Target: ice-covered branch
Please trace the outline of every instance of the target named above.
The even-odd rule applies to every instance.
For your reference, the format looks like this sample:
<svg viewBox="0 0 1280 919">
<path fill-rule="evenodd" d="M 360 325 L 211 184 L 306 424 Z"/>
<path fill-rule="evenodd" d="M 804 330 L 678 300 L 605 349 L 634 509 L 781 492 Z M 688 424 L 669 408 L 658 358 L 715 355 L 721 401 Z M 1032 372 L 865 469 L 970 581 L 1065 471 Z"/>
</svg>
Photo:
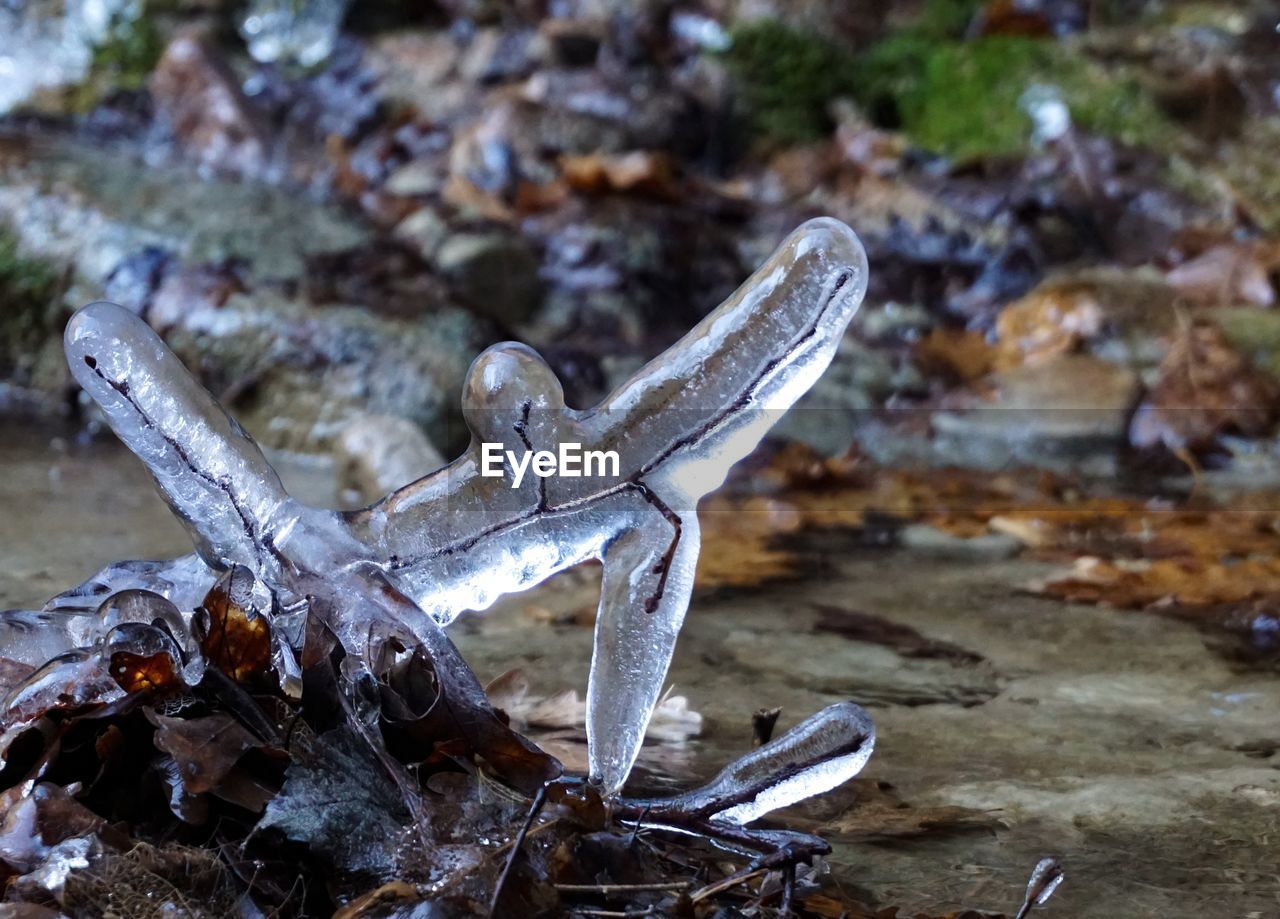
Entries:
<svg viewBox="0 0 1280 919">
<path fill-rule="evenodd" d="M 78 619 L 112 591 L 144 588 L 185 607 L 232 565 L 246 567 L 284 609 L 303 609 L 325 622 L 352 659 L 374 669 L 389 639 L 453 660 L 456 651 L 440 629 L 466 610 L 483 610 L 502 594 L 523 590 L 589 558 L 603 560 L 604 575 L 587 698 L 591 778 L 611 794 L 626 781 L 666 674 L 690 596 L 699 546 L 696 506 L 826 369 L 866 289 L 865 253 L 853 232 L 837 221 L 818 218 L 797 229 L 742 287 L 694 329 L 591 410 L 569 409 L 554 373 L 534 351 L 519 344 L 498 344 L 477 357 L 464 384 L 463 411 L 473 439 L 462 457 L 361 512 L 343 514 L 304 505 L 289 496 L 257 446 L 141 319 L 113 303 L 94 303 L 75 314 L 66 331 L 66 355 L 76 379 L 103 410 L 116 435 L 145 463 L 162 495 L 191 534 L 198 556 L 169 563 L 127 563 L 106 569 L 85 585 L 54 599 L 43 614 L 12 614 L 0 624 L 12 636 L 30 633 L 36 615 L 61 633 L 30 652 L 77 647 Z M 552 455 L 569 443 L 588 456 L 613 457 L 572 476 L 493 474 L 486 453 L 512 457 Z M 743 801 L 724 813 L 735 820 L 760 804 Z M 781 785 L 766 794 L 792 794 Z"/>
</svg>

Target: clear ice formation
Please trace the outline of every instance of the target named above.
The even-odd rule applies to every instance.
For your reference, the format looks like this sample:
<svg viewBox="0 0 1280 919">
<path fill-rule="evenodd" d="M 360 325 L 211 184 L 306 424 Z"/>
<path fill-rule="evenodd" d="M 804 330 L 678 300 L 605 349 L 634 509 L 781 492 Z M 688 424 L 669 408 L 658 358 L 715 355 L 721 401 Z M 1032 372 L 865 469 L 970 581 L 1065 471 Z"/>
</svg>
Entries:
<svg viewBox="0 0 1280 919">
<path fill-rule="evenodd" d="M 644 814 L 644 822 L 661 826 L 674 816 L 680 823 L 696 818 L 718 823 L 743 826 L 770 812 L 829 791 L 859 774 L 872 754 L 875 742 L 874 723 L 865 711 L 851 702 L 830 705 L 779 737 L 732 762 L 703 787 L 669 798 L 628 802 Z"/>
<path fill-rule="evenodd" d="M 119 306 L 99 301 L 76 312 L 65 332 L 66 357 L 79 384 L 100 405 L 116 435 L 145 463 L 163 497 L 191 534 L 197 554 L 166 562 L 126 562 L 108 567 L 81 586 L 55 598 L 40 613 L 14 612 L 0 618 L 0 656 L 35 665 L 84 643 L 84 618 L 108 595 L 127 588 L 153 591 L 183 610 L 196 606 L 220 572 L 242 565 L 272 591 L 283 611 L 307 610 L 324 621 L 352 659 L 374 669 L 389 638 L 432 651 L 449 643 L 441 630 L 465 610 L 484 610 L 503 594 L 524 590 L 589 558 L 603 561 L 603 580 L 589 681 L 587 726 L 591 777 L 608 795 L 622 788 L 659 695 L 690 597 L 699 545 L 696 506 L 825 370 L 866 290 L 866 256 L 854 232 L 835 219 L 819 218 L 800 226 L 726 302 L 592 410 L 566 408 L 560 383 L 540 355 L 518 343 L 495 344 L 475 360 L 464 383 L 463 414 L 473 439 L 460 458 L 361 511 L 343 513 L 306 506 L 290 496 L 257 446 L 142 320 Z M 517 488 L 510 468 L 500 478 L 481 475 L 486 442 L 518 456 L 571 443 L 619 455 L 617 474 L 604 463 L 583 477 L 525 475 Z M 300 628 L 277 647 L 276 665 L 286 683 L 296 676 Z M 760 811 L 765 800 L 738 803 L 724 815 L 736 822 Z M 767 792 L 768 803 L 796 793 L 784 786 Z M 848 773 L 852 759 L 830 775 Z"/>
</svg>

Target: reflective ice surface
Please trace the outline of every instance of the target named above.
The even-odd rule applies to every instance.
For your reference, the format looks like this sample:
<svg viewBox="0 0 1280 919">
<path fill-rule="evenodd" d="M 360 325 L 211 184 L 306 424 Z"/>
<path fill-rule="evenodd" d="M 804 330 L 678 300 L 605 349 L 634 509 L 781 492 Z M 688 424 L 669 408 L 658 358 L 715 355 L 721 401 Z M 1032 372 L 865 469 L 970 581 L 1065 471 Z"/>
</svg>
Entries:
<svg viewBox="0 0 1280 919">
<path fill-rule="evenodd" d="M 773 740 L 731 763 L 704 786 L 673 798 L 641 803 L 655 822 L 661 823 L 665 811 L 699 815 L 711 820 L 741 825 L 747 824 L 765 814 L 829 791 L 859 774 L 874 750 L 875 732 L 871 717 L 857 705 L 848 702 L 829 706 Z"/>
<path fill-rule="evenodd" d="M 345 514 L 309 507 L 290 497 L 257 447 L 146 324 L 122 307 L 100 302 L 81 309 L 68 325 L 65 352 L 76 379 L 103 410 L 116 435 L 145 463 L 160 491 L 193 538 L 198 558 L 116 565 L 48 605 L 69 627 L 66 645 L 75 647 L 75 613 L 95 610 L 104 592 L 144 588 L 183 606 L 211 584 L 216 572 L 241 564 L 271 589 L 286 610 L 308 602 L 357 661 L 375 662 L 390 637 L 431 648 L 447 644 L 441 628 L 466 609 L 483 610 L 502 594 L 522 590 L 587 559 L 602 559 L 604 572 L 588 695 L 588 731 L 592 778 L 610 792 L 620 789 L 629 772 L 664 680 L 690 595 L 699 543 L 696 506 L 826 369 L 866 289 L 866 258 L 854 233 L 835 220 L 818 219 L 799 227 L 740 289 L 685 337 L 591 410 L 568 409 L 555 374 L 535 352 L 516 343 L 493 346 L 475 360 L 464 387 L 463 409 L 473 442 L 458 460 L 363 511 Z M 485 442 L 519 455 L 577 442 L 584 450 L 616 452 L 620 467 L 578 477 L 492 477 L 480 475 Z M 12 614 L 7 629 L 28 625 L 27 614 Z"/>
</svg>

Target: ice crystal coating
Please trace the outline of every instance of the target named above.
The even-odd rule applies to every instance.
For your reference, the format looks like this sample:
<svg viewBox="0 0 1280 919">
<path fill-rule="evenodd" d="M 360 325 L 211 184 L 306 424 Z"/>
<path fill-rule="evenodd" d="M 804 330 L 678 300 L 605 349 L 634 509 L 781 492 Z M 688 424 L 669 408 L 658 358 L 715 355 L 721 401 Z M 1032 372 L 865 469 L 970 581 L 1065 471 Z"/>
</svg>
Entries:
<svg viewBox="0 0 1280 919">
<path fill-rule="evenodd" d="M 492 346 L 475 360 L 464 384 L 463 412 L 473 440 L 459 459 L 360 512 L 342 513 L 310 507 L 290 497 L 255 443 L 196 380 L 145 322 L 119 306 L 100 301 L 80 309 L 65 330 L 66 355 L 76 380 L 101 407 L 115 433 L 147 466 L 160 492 L 192 537 L 197 554 L 168 562 L 131 562 L 109 567 L 82 586 L 57 597 L 40 613 L 14 613 L 0 623 L 5 644 L 39 643 L 22 656 L 40 658 L 79 646 L 77 613 L 92 611 L 108 592 L 145 589 L 189 610 L 221 572 L 241 565 L 268 587 L 282 610 L 307 608 L 327 624 L 351 658 L 373 668 L 391 637 L 442 656 L 457 655 L 441 629 L 465 610 L 484 610 L 502 594 L 524 590 L 573 565 L 599 558 L 604 570 L 589 683 L 587 720 L 591 776 L 608 794 L 618 791 L 627 778 L 659 695 L 690 597 L 699 545 L 696 506 L 825 370 L 866 290 L 866 257 L 855 233 L 838 221 L 822 218 L 800 226 L 744 285 L 694 329 L 591 410 L 569 409 L 554 373 L 535 351 L 513 342 Z M 578 477 L 490 477 L 482 475 L 484 443 L 518 454 L 555 449 L 566 442 L 618 454 L 620 468 Z M 726 819 L 741 822 L 797 792 L 782 786 L 725 812 Z M 43 632 L 57 622 L 64 626 L 57 638 Z M 471 676 L 465 691 L 483 694 Z"/>
<path fill-rule="evenodd" d="M 651 821 L 660 825 L 668 814 L 675 814 L 686 820 L 692 815 L 720 823 L 745 825 L 765 814 L 831 790 L 858 774 L 871 756 L 875 745 L 874 725 L 869 715 L 856 704 L 845 702 L 828 706 L 781 736 L 732 762 L 704 786 L 671 798 L 634 802 L 633 807 L 642 807 Z"/>
</svg>

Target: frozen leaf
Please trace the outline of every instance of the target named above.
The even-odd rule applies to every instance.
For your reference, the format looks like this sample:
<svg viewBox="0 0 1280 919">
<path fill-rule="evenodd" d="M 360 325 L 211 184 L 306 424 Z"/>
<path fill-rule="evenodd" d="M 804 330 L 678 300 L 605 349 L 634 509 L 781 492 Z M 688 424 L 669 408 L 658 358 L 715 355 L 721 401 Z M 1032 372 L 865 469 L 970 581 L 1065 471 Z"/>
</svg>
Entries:
<svg viewBox="0 0 1280 919">
<path fill-rule="evenodd" d="M 101 302 L 82 309 L 68 325 L 65 344 L 71 371 L 127 446 L 146 464 L 166 501 L 190 532 L 202 561 L 213 570 L 245 566 L 285 610 L 307 608 L 335 635 L 350 658 L 375 671 L 398 646 L 421 647 L 433 659 L 444 702 L 468 739 L 502 739 L 513 764 L 528 762 L 493 725 L 499 724 L 473 675 L 440 629 L 466 609 L 484 610 L 502 594 L 525 589 L 560 571 L 593 558 L 603 560 L 604 572 L 587 704 L 592 778 L 612 793 L 622 787 L 661 689 L 688 602 L 700 543 L 696 506 L 826 369 L 866 288 L 866 256 L 853 232 L 835 220 L 819 219 L 800 227 L 740 289 L 685 337 L 590 411 L 570 410 L 552 369 L 530 349 L 512 344 L 496 345 L 477 358 L 464 385 L 463 414 L 474 439 L 462 458 L 361 512 L 345 515 L 304 505 L 289 496 L 259 449 L 143 322 L 123 308 Z M 517 458 L 569 444 L 618 458 L 614 468 L 602 460 L 591 475 L 553 478 L 516 473 Z M 512 454 L 499 476 L 484 476 L 486 443 Z"/>
<path fill-rule="evenodd" d="M 204 614 L 201 649 L 206 659 L 236 681 L 244 681 L 266 670 L 271 660 L 271 629 L 267 611 L 261 610 L 262 600 L 254 595 L 255 581 L 250 571 L 242 566 L 234 566 L 215 585 L 205 598 L 201 608 Z"/>
<path fill-rule="evenodd" d="M 65 789 L 50 783 L 42 783 L 32 786 L 24 783 L 13 787 L 0 794 L 0 859 L 13 870 L 22 873 L 33 871 L 45 864 L 58 844 L 70 839 L 94 836 L 104 828 L 105 822 L 78 802 Z"/>
<path fill-rule="evenodd" d="M 370 875 L 376 879 L 391 880 L 410 867 L 409 858 L 419 861 L 418 871 L 430 870 L 430 853 L 423 850 L 425 842 L 408 829 L 409 811 L 396 786 L 389 780 L 380 761 L 372 755 L 366 743 L 350 729 L 342 729 L 317 737 L 288 769 L 283 790 L 270 802 L 254 833 L 274 829 L 339 870 Z"/>
<path fill-rule="evenodd" d="M 83 596 L 84 609 L 76 609 L 69 606 L 38 611 L 10 610 L 0 612 L 0 643 L 10 661 L 35 666 L 59 654 L 97 644 L 115 627 L 124 623 L 155 625 L 167 632 L 180 646 L 185 657 L 190 658 L 195 651 L 187 622 L 174 604 L 161 595 L 145 589 L 129 588 L 101 597 Z M 191 681 L 198 681 L 198 661 L 190 672 Z"/>
<path fill-rule="evenodd" d="M 80 648 L 57 655 L 13 687 L 4 699 L 0 715 L 0 755 L 20 733 L 40 719 L 54 712 L 61 712 L 74 716 L 97 711 L 112 705 L 129 706 L 147 697 L 166 695 L 187 688 L 185 677 L 201 669 L 184 670 L 182 653 L 167 630 L 139 622 L 126 622 L 115 626 L 92 647 Z"/>
<path fill-rule="evenodd" d="M 112 677 L 127 693 L 163 693 L 184 687 L 182 676 L 182 657 L 176 644 L 168 634 L 153 626 L 136 623 L 124 623 L 113 628 L 105 637 L 101 653 L 108 665 Z"/>
<path fill-rule="evenodd" d="M 185 789 L 193 795 L 212 791 L 223 781 L 245 752 L 263 746 L 262 742 L 239 722 L 224 712 L 191 719 L 167 717 L 148 710 L 147 716 L 157 729 L 153 741 L 158 749 L 172 756 L 178 768 L 178 774 Z"/>
</svg>

